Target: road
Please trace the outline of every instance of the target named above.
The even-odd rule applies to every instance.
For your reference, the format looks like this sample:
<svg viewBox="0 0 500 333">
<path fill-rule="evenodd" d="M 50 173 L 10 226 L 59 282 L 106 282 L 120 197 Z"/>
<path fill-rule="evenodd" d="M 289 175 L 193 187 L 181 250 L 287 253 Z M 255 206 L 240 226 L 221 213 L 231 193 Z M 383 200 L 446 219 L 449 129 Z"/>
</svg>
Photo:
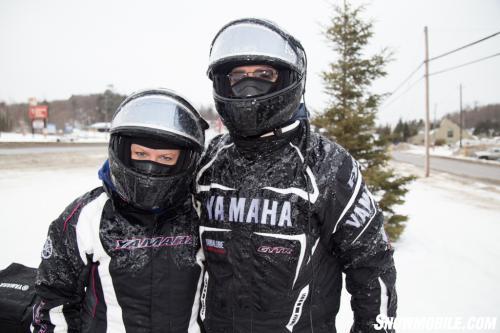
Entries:
<svg viewBox="0 0 500 333">
<path fill-rule="evenodd" d="M 463 161 L 456 159 L 447 158 L 443 157 L 431 156 L 430 163 L 431 170 L 439 171 L 466 177 L 480 179 L 488 181 L 492 181 L 496 183 L 500 183 L 500 166 L 485 163 L 469 161 Z M 424 156 L 415 154 L 401 152 L 395 150 L 392 154 L 393 159 L 396 161 L 409 163 L 424 168 Z"/>
<path fill-rule="evenodd" d="M 62 169 L 88 167 L 99 167 L 107 157 L 107 144 L 81 144 L 77 143 L 71 144 L 66 144 L 62 143 L 56 144 L 11 143 L 7 144 L 0 144 L 0 170 L 9 170 L 32 169 L 42 170 L 45 169 Z"/>
<path fill-rule="evenodd" d="M 0 144 L 0 169 L 39 168 L 49 167 L 50 168 L 55 168 L 63 166 L 68 168 L 100 165 L 107 157 L 107 144 L 21 144 L 17 143 L 15 144 Z M 439 171 L 467 177 L 474 178 L 500 183 L 500 166 L 484 163 L 478 163 L 447 158 L 431 156 L 431 170 Z M 394 160 L 412 164 L 423 168 L 424 162 L 424 156 L 420 155 L 407 153 L 399 151 L 394 151 L 392 155 Z"/>
</svg>

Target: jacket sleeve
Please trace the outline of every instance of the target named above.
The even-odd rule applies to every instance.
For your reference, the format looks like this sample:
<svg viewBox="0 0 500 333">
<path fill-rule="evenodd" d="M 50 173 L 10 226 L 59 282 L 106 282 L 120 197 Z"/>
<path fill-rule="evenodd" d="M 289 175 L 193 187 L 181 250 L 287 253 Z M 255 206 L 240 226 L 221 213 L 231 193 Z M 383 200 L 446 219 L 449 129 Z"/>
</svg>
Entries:
<svg viewBox="0 0 500 333">
<path fill-rule="evenodd" d="M 358 163 L 348 154 L 337 171 L 333 185 L 333 204 L 329 205 L 327 224 L 329 246 L 333 253 L 339 258 L 346 276 L 346 287 L 351 296 L 351 306 L 354 313 L 354 323 L 351 329 L 351 333 L 382 332 L 374 327 L 379 315 L 391 317 L 396 317 L 397 297 L 395 288 L 396 272 L 393 260 L 393 251 L 384 229 L 384 217 L 375 200 L 363 180 Z"/>
<path fill-rule="evenodd" d="M 75 219 L 80 207 L 78 201 L 75 201 L 50 225 L 46 241 L 41 252 L 42 259 L 39 269 L 35 287 L 38 299 L 33 309 L 33 332 L 42 332 L 46 333 L 59 332 L 80 332 L 80 312 L 84 291 L 85 265 L 81 258 L 78 250 Z"/>
</svg>

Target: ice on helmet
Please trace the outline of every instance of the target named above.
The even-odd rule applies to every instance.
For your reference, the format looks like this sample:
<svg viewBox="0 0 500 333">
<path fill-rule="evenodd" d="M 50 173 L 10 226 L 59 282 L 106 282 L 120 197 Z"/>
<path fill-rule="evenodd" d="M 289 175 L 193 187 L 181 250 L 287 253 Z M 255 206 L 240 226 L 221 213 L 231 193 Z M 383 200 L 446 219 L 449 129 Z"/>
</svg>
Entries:
<svg viewBox="0 0 500 333">
<path fill-rule="evenodd" d="M 269 22 L 261 20 L 240 20 L 229 24 L 224 28 L 220 32 L 213 41 L 209 59 L 209 74 L 214 67 L 227 61 L 232 61 L 239 57 L 243 57 L 246 61 L 248 58 L 265 59 L 284 62 L 298 72 L 302 73 L 305 67 L 303 56 L 299 50 L 292 45 L 289 35 L 276 26 Z"/>
<path fill-rule="evenodd" d="M 202 149 L 204 146 L 204 130 L 193 113 L 177 100 L 168 96 L 159 94 L 152 94 L 137 99 L 133 99 L 121 107 L 116 113 L 112 121 L 110 132 L 115 133 L 123 131 L 151 129 L 161 133 L 181 136 L 191 141 Z"/>
</svg>

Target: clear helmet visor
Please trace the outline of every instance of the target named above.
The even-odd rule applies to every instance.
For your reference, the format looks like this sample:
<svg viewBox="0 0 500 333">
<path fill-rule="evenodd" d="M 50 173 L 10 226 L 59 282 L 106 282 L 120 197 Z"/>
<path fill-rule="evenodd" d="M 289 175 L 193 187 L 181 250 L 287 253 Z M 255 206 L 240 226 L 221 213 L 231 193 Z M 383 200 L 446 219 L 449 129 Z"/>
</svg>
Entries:
<svg viewBox="0 0 500 333">
<path fill-rule="evenodd" d="M 273 24 L 267 21 L 252 19 L 245 19 L 233 22 L 224 27 L 215 38 L 212 44 L 209 60 L 208 74 L 210 75 L 213 69 L 220 64 L 238 59 L 257 59 L 283 62 L 288 65 L 299 73 L 303 73 L 305 69 L 305 61 L 302 49 L 294 39 L 288 34 Z"/>
<path fill-rule="evenodd" d="M 149 94 L 129 101 L 120 107 L 114 117 L 111 126 L 110 132 L 115 133 L 133 131 L 151 132 L 160 135 L 179 137 L 203 149 L 204 145 L 204 130 L 202 122 L 194 113 L 176 99 L 163 94 Z"/>
</svg>

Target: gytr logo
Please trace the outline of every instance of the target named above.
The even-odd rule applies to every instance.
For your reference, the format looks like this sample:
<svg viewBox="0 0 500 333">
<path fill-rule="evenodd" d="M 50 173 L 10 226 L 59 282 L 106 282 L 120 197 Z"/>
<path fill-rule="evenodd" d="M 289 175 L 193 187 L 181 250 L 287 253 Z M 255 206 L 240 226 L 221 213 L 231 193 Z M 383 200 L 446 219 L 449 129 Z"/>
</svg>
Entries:
<svg viewBox="0 0 500 333">
<path fill-rule="evenodd" d="M 192 237 L 188 235 L 181 235 L 179 236 L 172 236 L 148 238 L 133 239 L 117 240 L 114 250 L 130 250 L 142 248 L 147 248 L 154 247 L 152 248 L 186 245 L 192 245 Z"/>
<path fill-rule="evenodd" d="M 256 250 L 261 253 L 278 254 L 285 254 L 290 255 L 293 253 L 293 249 L 284 247 L 279 247 L 265 246 L 261 246 Z"/>
</svg>

